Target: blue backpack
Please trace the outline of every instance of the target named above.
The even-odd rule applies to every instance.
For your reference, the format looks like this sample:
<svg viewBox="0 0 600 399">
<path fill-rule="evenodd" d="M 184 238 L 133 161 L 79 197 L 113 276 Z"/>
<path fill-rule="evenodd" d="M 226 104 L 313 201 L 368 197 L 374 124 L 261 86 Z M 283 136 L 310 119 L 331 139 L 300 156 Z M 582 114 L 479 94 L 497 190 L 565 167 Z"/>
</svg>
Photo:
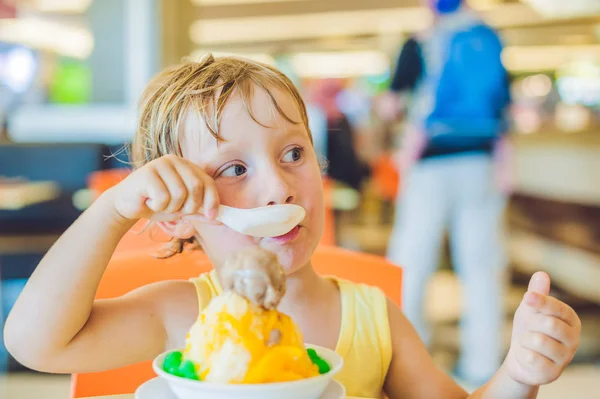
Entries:
<svg viewBox="0 0 600 399">
<path fill-rule="evenodd" d="M 502 45 L 496 33 L 486 25 L 477 24 L 467 30 L 458 32 L 449 39 L 447 57 L 438 83 L 433 110 L 425 122 L 426 131 L 433 145 L 444 147 L 445 142 L 456 142 L 457 138 L 466 146 L 476 146 L 483 143 L 494 141 L 507 130 L 504 112 L 510 100 L 508 76 L 501 60 Z"/>
</svg>

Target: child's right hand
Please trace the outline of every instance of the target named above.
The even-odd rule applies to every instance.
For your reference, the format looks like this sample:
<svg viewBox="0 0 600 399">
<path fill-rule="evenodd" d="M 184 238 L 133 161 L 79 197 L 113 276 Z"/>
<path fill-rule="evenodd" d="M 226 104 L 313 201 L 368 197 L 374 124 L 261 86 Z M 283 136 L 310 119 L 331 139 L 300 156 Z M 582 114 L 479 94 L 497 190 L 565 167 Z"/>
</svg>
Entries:
<svg viewBox="0 0 600 399">
<path fill-rule="evenodd" d="M 185 159 L 174 155 L 166 155 L 151 162 L 138 169 L 109 191 L 116 211 L 122 217 L 129 220 L 147 219 L 158 221 L 175 221 L 186 215 L 200 214 L 209 220 L 214 220 L 218 214 L 219 198 L 214 180 L 200 167 Z"/>
</svg>

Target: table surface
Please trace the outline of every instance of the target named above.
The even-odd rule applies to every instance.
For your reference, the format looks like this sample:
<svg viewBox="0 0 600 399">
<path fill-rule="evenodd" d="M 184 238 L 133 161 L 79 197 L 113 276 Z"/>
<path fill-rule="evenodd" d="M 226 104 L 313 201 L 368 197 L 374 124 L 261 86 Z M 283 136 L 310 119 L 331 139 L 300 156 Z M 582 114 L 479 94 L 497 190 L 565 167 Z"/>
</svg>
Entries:
<svg viewBox="0 0 600 399">
<path fill-rule="evenodd" d="M 58 185 L 51 181 L 44 181 L 36 182 L 22 181 L 10 179 L 5 179 L 0 177 L 0 210 L 18 210 L 30 205 L 50 201 L 58 197 L 60 191 Z"/>
<path fill-rule="evenodd" d="M 103 396 L 99 397 L 85 398 L 88 399 L 134 399 L 134 395 L 112 395 L 110 396 Z"/>
<path fill-rule="evenodd" d="M 100 397 L 88 398 L 86 399 L 134 399 L 134 395 L 113 395 L 111 396 L 104 396 Z M 362 399 L 360 398 L 352 397 L 348 397 L 345 399 Z M 365 399 L 365 398 L 361 398 L 363 399 Z"/>
</svg>

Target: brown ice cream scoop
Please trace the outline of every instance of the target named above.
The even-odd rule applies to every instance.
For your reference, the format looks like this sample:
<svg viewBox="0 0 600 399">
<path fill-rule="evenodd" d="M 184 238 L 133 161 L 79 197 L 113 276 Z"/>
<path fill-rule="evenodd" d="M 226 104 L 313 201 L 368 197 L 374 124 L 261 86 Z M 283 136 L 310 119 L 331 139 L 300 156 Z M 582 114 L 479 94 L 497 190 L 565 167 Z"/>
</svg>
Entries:
<svg viewBox="0 0 600 399">
<path fill-rule="evenodd" d="M 229 257 L 221 267 L 219 271 L 219 276 L 224 290 L 232 290 L 240 295 L 245 297 L 254 304 L 262 307 L 266 309 L 275 309 L 285 293 L 286 285 L 285 275 L 282 267 L 278 261 L 276 255 L 259 247 L 251 247 L 235 253 Z"/>
</svg>

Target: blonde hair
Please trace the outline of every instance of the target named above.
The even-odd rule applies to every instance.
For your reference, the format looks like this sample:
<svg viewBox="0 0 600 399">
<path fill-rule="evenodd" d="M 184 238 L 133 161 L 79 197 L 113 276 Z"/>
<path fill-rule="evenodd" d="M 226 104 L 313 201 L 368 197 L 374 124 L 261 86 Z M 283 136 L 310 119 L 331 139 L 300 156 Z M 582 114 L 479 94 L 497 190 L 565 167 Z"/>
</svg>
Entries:
<svg viewBox="0 0 600 399">
<path fill-rule="evenodd" d="M 140 106 L 140 117 L 131 152 L 134 167 L 138 168 L 155 159 L 168 154 L 182 155 L 179 143 L 179 136 L 181 125 L 189 109 L 198 111 L 208 130 L 217 140 L 221 140 L 219 130 L 223 110 L 233 95 L 240 95 L 246 110 L 255 122 L 262 125 L 256 118 L 250 106 L 254 91 L 258 87 L 267 93 L 275 110 L 290 123 L 304 125 L 310 135 L 306 107 L 297 89 L 288 77 L 276 69 L 268 65 L 246 59 L 231 57 L 216 58 L 209 54 L 199 62 L 187 61 L 179 65 L 169 68 L 161 73 L 152 80 L 143 94 Z M 294 121 L 281 109 L 273 93 L 275 88 L 291 96 L 297 106 L 301 116 L 301 121 Z"/>
<path fill-rule="evenodd" d="M 140 104 L 140 117 L 130 151 L 133 167 L 138 168 L 156 159 L 168 154 L 182 155 L 179 137 L 181 126 L 189 111 L 197 111 L 211 134 L 218 140 L 222 140 L 219 131 L 223 111 L 229 100 L 239 94 L 247 112 L 256 123 L 262 125 L 255 116 L 250 104 L 256 88 L 264 90 L 270 98 L 272 107 L 286 120 L 294 125 L 302 124 L 306 129 L 312 142 L 306 107 L 298 90 L 287 76 L 271 66 L 247 59 L 232 57 L 222 57 L 216 58 L 209 54 L 199 62 L 187 61 L 163 71 L 152 80 L 144 92 Z M 291 96 L 297 107 L 301 117 L 300 121 L 293 120 L 285 113 L 277 102 L 273 90 L 279 90 Z M 173 239 L 170 249 L 164 257 L 168 257 L 181 252 L 188 243 L 198 248 L 196 238 L 186 240 Z"/>
</svg>

